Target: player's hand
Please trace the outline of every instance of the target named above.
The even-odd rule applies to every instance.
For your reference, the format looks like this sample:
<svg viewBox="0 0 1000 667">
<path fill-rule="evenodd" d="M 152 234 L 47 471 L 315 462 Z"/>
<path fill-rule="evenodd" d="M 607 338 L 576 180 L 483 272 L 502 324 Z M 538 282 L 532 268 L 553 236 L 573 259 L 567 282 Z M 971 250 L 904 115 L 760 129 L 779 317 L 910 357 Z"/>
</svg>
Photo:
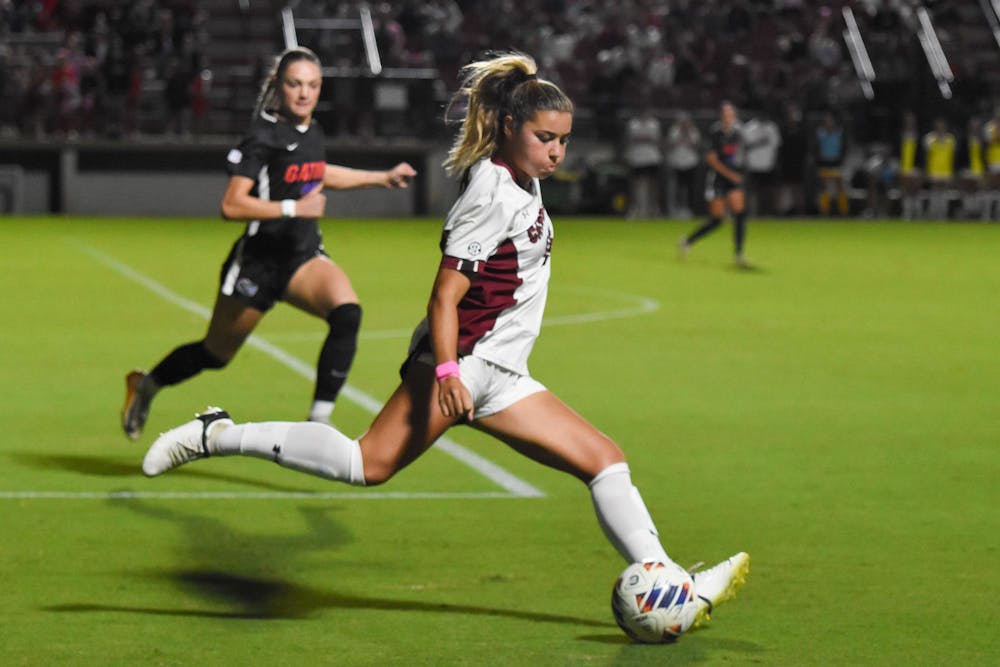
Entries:
<svg viewBox="0 0 1000 667">
<path fill-rule="evenodd" d="M 402 188 L 407 188 L 411 179 L 416 176 L 417 172 L 412 166 L 405 162 L 402 162 L 386 172 L 386 187 L 391 189 Z"/>
<path fill-rule="evenodd" d="M 474 418 L 471 394 L 458 377 L 451 376 L 438 382 L 438 396 L 439 406 L 445 417 L 460 418 L 464 416 L 467 421 L 471 422 Z"/>
<path fill-rule="evenodd" d="M 321 218 L 324 213 L 326 201 L 326 195 L 322 193 L 322 187 L 317 187 L 296 201 L 296 216 L 304 218 Z"/>
</svg>

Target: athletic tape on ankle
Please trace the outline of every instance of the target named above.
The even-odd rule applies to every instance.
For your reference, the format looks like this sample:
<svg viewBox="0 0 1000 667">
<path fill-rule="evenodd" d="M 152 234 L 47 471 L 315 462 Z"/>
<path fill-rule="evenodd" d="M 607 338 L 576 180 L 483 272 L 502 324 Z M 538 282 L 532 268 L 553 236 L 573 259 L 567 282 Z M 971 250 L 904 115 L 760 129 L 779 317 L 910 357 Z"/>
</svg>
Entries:
<svg viewBox="0 0 1000 667">
<path fill-rule="evenodd" d="M 460 377 L 460 371 L 458 363 L 454 360 L 450 360 L 437 365 L 435 369 L 436 379 L 437 377 L 438 382 L 450 377 Z"/>
</svg>

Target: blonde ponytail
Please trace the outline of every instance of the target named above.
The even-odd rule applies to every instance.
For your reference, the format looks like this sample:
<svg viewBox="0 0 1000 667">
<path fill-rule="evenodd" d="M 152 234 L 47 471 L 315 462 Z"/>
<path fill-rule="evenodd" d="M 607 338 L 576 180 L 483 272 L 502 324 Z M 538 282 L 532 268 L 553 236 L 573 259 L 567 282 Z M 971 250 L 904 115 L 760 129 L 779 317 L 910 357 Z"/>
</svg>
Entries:
<svg viewBox="0 0 1000 667">
<path fill-rule="evenodd" d="M 460 130 L 443 165 L 451 176 L 462 173 L 478 161 L 495 153 L 502 139 L 503 120 L 508 115 L 512 117 L 515 127 L 519 127 L 539 110 L 551 110 L 573 112 L 573 103 L 555 84 L 537 78 L 537 65 L 530 56 L 516 52 L 499 55 L 491 59 L 471 63 L 462 69 L 462 87 L 452 98 L 449 109 L 465 101 L 466 109 Z"/>
</svg>

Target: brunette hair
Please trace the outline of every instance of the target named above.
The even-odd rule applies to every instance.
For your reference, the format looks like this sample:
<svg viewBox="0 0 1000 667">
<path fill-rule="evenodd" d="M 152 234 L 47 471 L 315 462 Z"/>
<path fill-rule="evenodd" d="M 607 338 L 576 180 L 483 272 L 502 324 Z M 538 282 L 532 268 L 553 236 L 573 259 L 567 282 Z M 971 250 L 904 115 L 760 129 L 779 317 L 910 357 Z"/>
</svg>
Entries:
<svg viewBox="0 0 1000 667">
<path fill-rule="evenodd" d="M 278 91 L 280 84 L 281 78 L 292 63 L 304 60 L 311 62 L 321 67 L 320 61 L 317 55 L 309 49 L 304 47 L 295 47 L 286 50 L 276 57 L 273 64 L 263 82 L 257 99 L 253 114 L 254 119 L 262 112 L 272 113 L 279 110 L 281 102 Z"/>
</svg>

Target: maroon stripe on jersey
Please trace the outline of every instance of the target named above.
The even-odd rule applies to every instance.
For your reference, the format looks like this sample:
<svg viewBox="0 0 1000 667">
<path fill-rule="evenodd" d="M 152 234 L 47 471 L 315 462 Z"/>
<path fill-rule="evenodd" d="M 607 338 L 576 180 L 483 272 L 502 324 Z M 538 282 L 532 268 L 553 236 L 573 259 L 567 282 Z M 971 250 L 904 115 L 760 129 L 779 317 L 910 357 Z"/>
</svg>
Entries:
<svg viewBox="0 0 1000 667">
<path fill-rule="evenodd" d="M 504 311 L 517 303 L 514 294 L 523 281 L 518 274 L 518 252 L 512 240 L 508 239 L 498 247 L 496 252 L 487 260 L 478 262 L 479 266 L 474 276 L 469 290 L 458 305 L 459 329 L 459 353 L 463 355 L 471 353 L 476 343 L 492 330 L 498 318 Z"/>
</svg>

